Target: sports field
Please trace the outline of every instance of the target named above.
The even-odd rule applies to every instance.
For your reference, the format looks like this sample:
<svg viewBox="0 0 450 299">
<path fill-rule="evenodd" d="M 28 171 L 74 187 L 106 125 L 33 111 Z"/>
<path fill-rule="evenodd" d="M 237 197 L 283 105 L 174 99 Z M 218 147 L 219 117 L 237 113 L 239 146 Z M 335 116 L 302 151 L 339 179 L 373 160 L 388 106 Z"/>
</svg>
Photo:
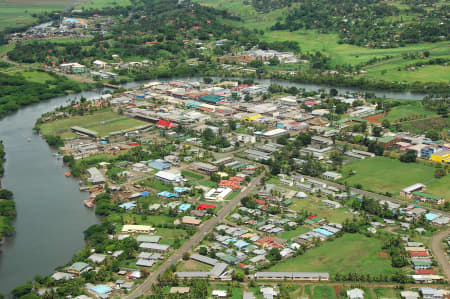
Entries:
<svg viewBox="0 0 450 299">
<path fill-rule="evenodd" d="M 347 181 L 350 186 L 361 184 L 364 190 L 370 190 L 381 193 L 389 192 L 394 196 L 398 196 L 401 189 L 416 183 L 426 183 L 434 178 L 435 167 L 421 163 L 403 163 L 396 159 L 392 159 L 384 157 L 376 157 L 368 159 L 355 161 L 343 167 L 342 173 L 346 175 L 342 181 Z M 357 173 L 349 177 L 347 175 L 352 170 Z M 439 187 L 442 183 L 436 183 Z"/>
<path fill-rule="evenodd" d="M 391 274 L 393 270 L 390 259 L 380 258 L 377 253 L 381 251 L 381 241 L 375 238 L 369 238 L 359 234 L 345 234 L 344 236 L 332 241 L 326 241 L 318 247 L 310 249 L 305 254 L 280 262 L 266 271 L 282 272 L 286 271 L 309 272 L 328 272 L 332 275 L 339 273 L 355 272 L 369 274 Z"/>
<path fill-rule="evenodd" d="M 120 115 L 107 109 L 97 112 L 81 116 L 68 118 L 42 124 L 41 127 L 41 131 L 44 135 L 48 134 L 59 135 L 67 139 L 76 135 L 69 131 L 71 127 L 78 126 L 95 131 L 101 136 L 104 136 L 117 131 L 138 127 L 146 124 L 145 122 Z"/>
</svg>

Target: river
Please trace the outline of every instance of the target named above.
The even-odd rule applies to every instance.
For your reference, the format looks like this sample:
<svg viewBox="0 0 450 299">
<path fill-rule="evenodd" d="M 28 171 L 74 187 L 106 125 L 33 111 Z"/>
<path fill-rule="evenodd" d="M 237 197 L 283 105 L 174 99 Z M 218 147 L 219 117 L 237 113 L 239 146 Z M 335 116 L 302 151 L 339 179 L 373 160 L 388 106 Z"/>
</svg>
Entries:
<svg viewBox="0 0 450 299">
<path fill-rule="evenodd" d="M 45 141 L 37 134 L 32 131 L 35 121 L 44 113 L 66 103 L 67 100 L 82 97 L 90 98 L 100 95 L 101 91 L 89 91 L 78 94 L 60 97 L 22 108 L 17 112 L 0 120 L 0 139 L 4 141 L 6 154 L 5 176 L 2 181 L 3 187 L 13 191 L 16 204 L 17 216 L 13 224 L 17 233 L 8 238 L 1 248 L 0 261 L 0 293 L 7 294 L 16 286 L 22 284 L 38 275 L 48 275 L 58 266 L 66 264 L 76 252 L 84 246 L 83 236 L 82 232 L 91 225 L 99 222 L 93 211 L 84 207 L 81 201 L 88 198 L 88 193 L 79 191 L 78 179 L 64 177 L 66 170 L 61 160 L 57 160 L 53 154 L 55 150 L 49 148 Z M 413 94 L 406 92 L 387 92 L 377 91 L 376 96 L 390 98 L 420 100 L 425 95 Z M 292 83 L 278 80 L 254 80 L 264 84 L 276 83 L 285 86 L 294 86 L 308 90 L 317 90 L 321 88 L 331 88 L 313 84 Z M 361 91 L 355 89 L 337 88 L 340 93 Z M 132 82 L 124 85 L 124 87 L 133 87 L 146 82 L 138 83 Z M 199 81 L 203 78 L 180 78 L 176 80 L 184 80 Z"/>
<path fill-rule="evenodd" d="M 45 141 L 36 133 L 32 131 L 35 121 L 44 113 L 50 111 L 64 103 L 68 99 L 76 98 L 75 94 L 52 99 L 20 109 L 19 111 L 0 120 L 0 138 L 4 142 L 6 154 L 5 176 L 2 180 L 3 187 L 14 192 L 14 199 L 16 203 L 17 217 L 13 224 L 17 233 L 8 238 L 1 248 L 0 261 L 0 293 L 7 294 L 16 286 L 22 284 L 39 274 L 44 275 L 49 274 L 55 267 L 63 265 L 69 261 L 74 253 L 82 248 L 84 244 L 82 232 L 91 225 L 99 222 L 93 211 L 83 206 L 83 200 L 88 198 L 88 193 L 79 191 L 79 180 L 72 178 L 67 178 L 63 175 L 67 170 L 63 165 L 62 161 L 53 156 L 54 150 L 49 148 Z M 100 94 L 92 91 L 79 94 L 88 98 Z"/>
</svg>

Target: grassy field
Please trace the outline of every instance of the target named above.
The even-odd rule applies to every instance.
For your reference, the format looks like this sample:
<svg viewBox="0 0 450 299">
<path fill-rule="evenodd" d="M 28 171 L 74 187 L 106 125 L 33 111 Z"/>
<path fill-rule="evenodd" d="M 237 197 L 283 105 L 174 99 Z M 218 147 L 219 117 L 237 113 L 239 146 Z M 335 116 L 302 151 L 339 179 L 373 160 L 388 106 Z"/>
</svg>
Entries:
<svg viewBox="0 0 450 299">
<path fill-rule="evenodd" d="M 344 236 L 333 241 L 324 242 L 320 247 L 311 249 L 303 255 L 283 261 L 270 268 L 268 271 L 284 272 L 282 271 L 329 272 L 332 276 L 338 272 L 343 273 L 354 272 L 376 274 L 391 274 L 393 271 L 390 260 L 386 259 L 380 259 L 377 253 L 381 251 L 381 241 L 374 238 L 369 238 L 359 234 L 345 234 Z"/>
<path fill-rule="evenodd" d="M 445 176 L 439 179 L 436 179 L 432 181 L 427 184 L 427 190 L 426 192 L 433 194 L 439 195 L 447 199 L 447 200 L 450 199 L 450 175 Z"/>
<path fill-rule="evenodd" d="M 413 63 L 409 60 L 404 61 L 400 60 L 395 62 L 381 65 L 374 68 L 368 70 L 368 74 L 364 76 L 371 78 L 378 78 L 382 77 L 388 81 L 413 82 L 450 82 L 450 67 L 442 65 L 427 65 L 423 67 L 420 67 L 414 71 L 408 71 L 404 69 L 405 66 Z"/>
<path fill-rule="evenodd" d="M 45 83 L 45 81 L 50 80 L 54 80 L 54 77 L 53 77 L 47 73 L 43 72 L 33 71 L 23 71 L 19 73 L 24 76 L 27 81 L 29 81 L 39 83 Z"/>
<path fill-rule="evenodd" d="M 186 260 L 188 261 L 183 261 L 179 264 L 177 266 L 177 271 L 184 272 L 188 272 L 192 271 L 199 272 L 206 272 L 211 270 L 213 268 L 212 267 L 203 263 L 198 262 L 193 260 Z"/>
<path fill-rule="evenodd" d="M 325 298 L 330 299 L 336 298 L 335 292 L 333 287 L 329 286 L 315 286 L 313 292 L 313 294 L 312 299 L 321 299 Z"/>
<path fill-rule="evenodd" d="M 341 223 L 347 218 L 351 219 L 353 216 L 348 210 L 347 208 L 332 209 L 327 207 L 320 201 L 316 199 L 306 198 L 308 199 L 294 199 L 293 204 L 288 208 L 297 211 L 306 210 L 314 215 L 322 218 L 326 218 L 328 221 L 333 222 Z"/>
<path fill-rule="evenodd" d="M 310 228 L 304 226 L 300 226 L 295 229 L 296 230 L 285 231 L 277 235 L 279 237 L 283 239 L 289 240 L 300 235 L 305 233 L 311 230 Z"/>
<path fill-rule="evenodd" d="M 74 126 L 81 126 L 84 128 L 96 131 L 101 137 L 117 131 L 134 128 L 146 124 L 145 122 L 138 120 L 122 116 L 107 109 L 104 110 L 83 116 L 72 117 L 42 124 L 41 129 L 42 134 L 54 134 L 59 135 L 64 138 L 68 138 L 76 136 L 76 135 L 70 132 L 70 128 Z"/>
<path fill-rule="evenodd" d="M 207 187 L 213 188 L 217 187 L 217 183 L 214 182 L 210 180 L 205 180 L 200 182 L 199 183 L 199 184 Z"/>
<path fill-rule="evenodd" d="M 77 6 L 83 9 L 100 9 L 108 7 L 124 6 L 128 6 L 132 3 L 128 0 L 86 0 L 88 1 L 83 1 Z"/>
<path fill-rule="evenodd" d="M 406 122 L 401 124 L 401 130 L 410 132 L 418 134 L 421 134 L 429 130 L 435 130 L 439 132 L 445 136 L 448 136 L 448 129 L 450 126 L 450 118 L 434 118 L 430 119 L 420 120 Z"/>
<path fill-rule="evenodd" d="M 389 112 L 387 116 L 382 118 L 381 121 L 385 119 L 389 120 L 392 123 L 398 122 L 402 120 L 410 119 L 414 118 L 418 119 L 436 116 L 438 115 L 433 111 L 426 110 L 423 106 L 419 101 L 415 101 L 410 103 L 406 105 L 402 105 L 395 107 Z"/>
<path fill-rule="evenodd" d="M 204 178 L 204 176 L 190 171 L 184 170 L 183 171 L 182 169 L 181 174 L 184 176 L 188 178 L 191 178 L 196 180 L 200 180 Z"/>
<path fill-rule="evenodd" d="M 399 195 L 400 190 L 410 185 L 417 183 L 426 183 L 434 178 L 434 174 L 435 168 L 431 166 L 420 163 L 403 163 L 398 160 L 384 157 L 374 157 L 374 158 L 356 161 L 346 165 L 343 168 L 343 173 L 348 174 L 350 170 L 356 171 L 355 175 L 344 177 L 343 181 L 347 181 L 350 186 L 357 184 L 361 184 L 364 189 L 371 190 L 382 193 L 389 192 L 395 196 Z M 440 180 L 434 188 L 438 191 L 442 182 Z"/>
<path fill-rule="evenodd" d="M 5 0 L 0 2 L 0 30 L 8 27 L 12 27 L 23 26 L 31 23 L 35 20 L 30 14 L 36 13 L 40 13 L 46 11 L 50 11 L 61 10 L 67 7 L 73 2 L 69 0 L 41 0 L 37 1 L 29 0 Z"/>
</svg>

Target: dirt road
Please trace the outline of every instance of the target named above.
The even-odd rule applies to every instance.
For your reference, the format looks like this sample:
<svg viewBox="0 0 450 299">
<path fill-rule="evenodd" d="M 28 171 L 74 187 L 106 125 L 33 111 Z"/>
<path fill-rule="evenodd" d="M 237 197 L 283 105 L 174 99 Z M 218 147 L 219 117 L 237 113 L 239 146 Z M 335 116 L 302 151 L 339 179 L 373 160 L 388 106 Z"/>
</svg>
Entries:
<svg viewBox="0 0 450 299">
<path fill-rule="evenodd" d="M 441 245 L 442 240 L 446 238 L 450 235 L 450 228 L 447 228 L 447 229 L 433 236 L 431 240 L 430 246 L 434 256 L 441 267 L 443 272 L 444 276 L 446 276 L 447 280 L 450 281 L 450 263 L 448 257 L 442 248 Z"/>
</svg>

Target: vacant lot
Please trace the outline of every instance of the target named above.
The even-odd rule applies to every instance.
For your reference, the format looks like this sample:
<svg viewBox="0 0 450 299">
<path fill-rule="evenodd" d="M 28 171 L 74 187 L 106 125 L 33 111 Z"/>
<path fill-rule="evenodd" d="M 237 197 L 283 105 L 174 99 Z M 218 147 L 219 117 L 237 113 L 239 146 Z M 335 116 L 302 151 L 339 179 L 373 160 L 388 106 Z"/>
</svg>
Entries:
<svg viewBox="0 0 450 299">
<path fill-rule="evenodd" d="M 268 271 L 274 271 L 281 272 L 285 271 L 314 272 L 329 272 L 330 274 L 354 272 L 370 274 L 391 274 L 393 271 L 390 260 L 386 259 L 380 259 L 377 252 L 381 251 L 381 241 L 374 238 L 369 238 L 359 234 L 345 234 L 344 236 L 333 241 L 327 241 L 318 247 L 308 251 L 303 255 L 288 259 L 270 268 Z"/>
<path fill-rule="evenodd" d="M 382 193 L 389 192 L 395 196 L 399 194 L 400 190 L 410 185 L 417 183 L 425 183 L 434 178 L 434 174 L 435 168 L 431 166 L 420 163 L 403 163 L 398 160 L 384 157 L 373 157 L 375 158 L 355 161 L 343 167 L 343 173 L 347 174 L 352 170 L 357 173 L 353 175 L 344 177 L 343 181 L 347 181 L 350 186 L 361 184 L 364 189 L 371 190 Z"/>
<path fill-rule="evenodd" d="M 184 272 L 188 272 L 192 271 L 197 272 L 206 272 L 211 270 L 213 268 L 212 267 L 203 263 L 198 262 L 193 260 L 188 260 L 186 261 L 182 261 L 177 267 L 177 271 Z"/>
<path fill-rule="evenodd" d="M 64 138 L 74 137 L 76 135 L 70 132 L 70 128 L 74 126 L 78 126 L 95 131 L 101 136 L 104 136 L 117 131 L 131 129 L 146 124 L 145 122 L 138 120 L 122 116 L 107 109 L 87 115 L 67 118 L 46 123 L 41 125 L 41 130 L 42 134 L 54 134 L 62 136 Z"/>
<path fill-rule="evenodd" d="M 426 110 L 420 102 L 416 101 L 417 102 L 412 102 L 406 105 L 402 105 L 395 107 L 389 112 L 387 116 L 381 118 L 381 121 L 385 119 L 389 120 L 392 123 L 413 119 L 418 119 L 432 117 L 438 115 L 434 111 Z"/>
<path fill-rule="evenodd" d="M 31 23 L 35 20 L 30 14 L 36 13 L 40 13 L 45 11 L 49 11 L 60 10 L 65 8 L 73 2 L 69 0 L 38 0 L 40 1 L 32 0 L 5 0 L 0 2 L 0 30 L 6 27 L 13 27 L 26 25 Z"/>
<path fill-rule="evenodd" d="M 79 2 L 81 3 L 77 6 L 85 9 L 100 9 L 108 7 L 127 6 L 131 4 L 132 3 L 128 0 L 85 0 Z"/>
<path fill-rule="evenodd" d="M 294 199 L 294 203 L 288 208 L 297 211 L 305 210 L 311 213 L 315 216 L 318 216 L 322 218 L 326 218 L 328 221 L 333 222 L 341 223 L 347 218 L 351 219 L 353 216 L 348 210 L 347 208 L 332 209 L 327 207 L 318 199 L 306 198 L 308 199 Z"/>
<path fill-rule="evenodd" d="M 34 71 L 24 71 L 19 73 L 24 76 L 27 81 L 29 81 L 39 83 L 44 83 L 48 80 L 54 80 L 55 78 L 48 74 L 49 73 Z"/>
<path fill-rule="evenodd" d="M 427 184 L 427 190 L 426 192 L 444 197 L 448 200 L 450 199 L 450 175 L 448 175 L 444 177 L 439 179 L 436 179 Z"/>
<path fill-rule="evenodd" d="M 450 126 L 450 118 L 433 118 L 431 119 L 419 120 L 415 120 L 407 122 L 401 124 L 401 130 L 407 131 L 418 134 L 424 133 L 428 130 L 432 129 L 448 135 L 447 133 Z"/>
</svg>

